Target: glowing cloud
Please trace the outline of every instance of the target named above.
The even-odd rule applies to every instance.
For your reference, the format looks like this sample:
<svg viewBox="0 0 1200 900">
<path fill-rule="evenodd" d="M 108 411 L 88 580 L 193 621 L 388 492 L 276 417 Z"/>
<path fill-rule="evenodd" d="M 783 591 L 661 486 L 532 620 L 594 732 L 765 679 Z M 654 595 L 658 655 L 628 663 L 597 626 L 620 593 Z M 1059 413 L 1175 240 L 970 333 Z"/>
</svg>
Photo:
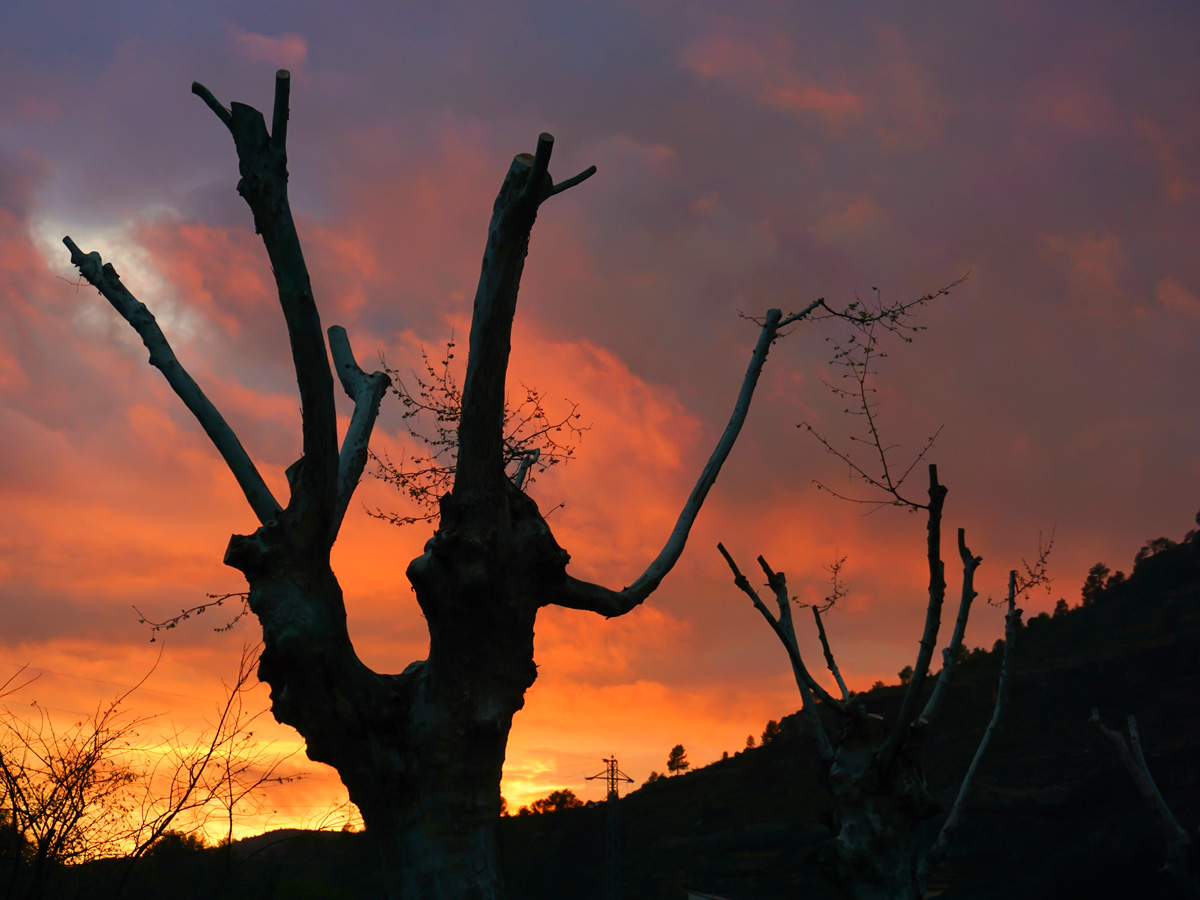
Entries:
<svg viewBox="0 0 1200 900">
<path fill-rule="evenodd" d="M 862 118 L 863 99 L 844 87 L 831 88 L 820 85 L 809 79 L 791 64 L 788 45 L 781 37 L 762 44 L 722 35 L 712 35 L 693 42 L 683 52 L 683 61 L 686 67 L 703 78 L 727 85 L 760 103 L 789 113 L 810 115 L 830 126 L 841 128 Z"/>
<path fill-rule="evenodd" d="M 249 61 L 262 61 L 281 68 L 300 69 L 308 56 L 308 42 L 300 34 L 288 32 L 275 36 L 265 35 L 242 30 L 236 26 L 230 25 L 232 40 L 238 54 Z"/>
</svg>

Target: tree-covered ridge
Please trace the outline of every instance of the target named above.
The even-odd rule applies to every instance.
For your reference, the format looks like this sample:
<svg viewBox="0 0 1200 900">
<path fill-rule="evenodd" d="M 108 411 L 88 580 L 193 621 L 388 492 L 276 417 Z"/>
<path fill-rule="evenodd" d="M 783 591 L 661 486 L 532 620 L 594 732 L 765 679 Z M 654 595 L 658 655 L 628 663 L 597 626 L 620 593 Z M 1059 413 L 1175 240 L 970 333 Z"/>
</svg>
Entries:
<svg viewBox="0 0 1200 900">
<path fill-rule="evenodd" d="M 1196 528 L 1187 532 L 1179 543 L 1167 537 L 1160 537 L 1147 541 L 1134 557 L 1132 575 L 1127 577 L 1121 570 L 1113 572 L 1102 562 L 1097 562 L 1089 571 L 1081 592 L 1082 605 L 1089 606 L 1095 603 L 1106 603 L 1123 596 L 1139 596 L 1149 599 L 1174 585 L 1200 578 L 1200 528 Z M 1196 516 L 1196 524 L 1200 526 L 1200 511 Z"/>
</svg>

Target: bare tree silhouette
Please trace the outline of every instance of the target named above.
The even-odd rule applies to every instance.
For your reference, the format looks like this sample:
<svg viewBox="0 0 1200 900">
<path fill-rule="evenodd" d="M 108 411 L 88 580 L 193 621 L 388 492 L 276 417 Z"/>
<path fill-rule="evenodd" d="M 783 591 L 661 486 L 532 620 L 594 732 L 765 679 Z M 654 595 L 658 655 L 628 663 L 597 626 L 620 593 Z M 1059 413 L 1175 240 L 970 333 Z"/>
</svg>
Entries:
<svg viewBox="0 0 1200 900">
<path fill-rule="evenodd" d="M 475 299 L 455 442 L 453 480 L 437 500 L 438 529 L 406 571 L 430 630 L 430 654 L 398 674 L 375 673 L 359 660 L 349 639 L 342 592 L 330 565 L 331 548 L 368 457 L 368 441 L 389 377 L 360 369 L 343 329 L 329 328 L 329 351 L 343 388 L 354 402 L 354 412 L 339 450 L 329 356 L 287 194 L 286 142 L 290 79 L 283 69 L 277 75 L 271 130 L 260 112 L 239 102 L 226 109 L 202 84 L 192 87 L 233 135 L 242 176 L 237 189 L 249 205 L 270 259 L 287 328 L 301 404 L 303 456 L 287 470 L 290 495 L 285 506 L 273 496 L 237 437 L 180 364 L 150 312 L 126 290 L 113 267 L 64 238 L 76 266 L 138 332 L 157 366 L 212 439 L 262 525 L 253 534 L 232 536 L 224 561 L 243 572 L 249 585 L 248 606 L 262 625 L 264 645 L 258 676 L 271 685 L 272 712 L 305 738 L 308 756 L 335 767 L 380 848 L 390 896 L 410 898 L 495 898 L 504 896 L 497 843 L 500 774 L 512 719 L 534 679 L 533 628 L 538 609 L 551 604 L 612 617 L 631 612 L 653 592 L 678 560 L 696 517 L 739 433 L 769 350 L 784 327 L 810 318 L 874 319 L 892 328 L 928 296 L 866 313 L 855 304 L 840 310 L 818 299 L 790 316 L 775 308 L 758 321 L 758 338 L 730 419 L 660 552 L 628 586 L 618 591 L 567 574 L 568 553 L 558 545 L 537 506 L 519 487 L 524 475 L 506 473 L 505 388 L 512 324 L 532 227 L 542 204 L 593 175 L 594 166 L 556 184 L 547 172 L 555 140 L 543 133 L 534 152 L 513 159 L 495 201 Z"/>
<path fill-rule="evenodd" d="M 995 709 L 946 819 L 933 844 L 923 843 L 922 823 L 938 811 L 927 786 L 918 748 L 938 717 L 958 659 L 972 602 L 975 597 L 974 573 L 983 560 L 969 551 L 962 528 L 958 532 L 958 550 L 962 565 L 962 586 L 953 635 L 943 651 L 940 675 L 930 675 L 947 588 L 941 551 L 942 512 L 947 490 L 938 480 L 937 467 L 929 464 L 927 501 L 919 502 L 901 492 L 906 479 L 934 444 L 931 437 L 904 471 L 897 471 L 889 459 L 890 448 L 881 437 L 870 380 L 873 363 L 880 357 L 879 334 L 873 322 L 863 322 L 856 337 L 838 354 L 854 386 L 848 391 L 834 385 L 835 392 L 854 401 L 865 424 L 865 436 L 852 439 L 867 448 L 868 464 L 817 435 L 819 442 L 846 464 L 853 475 L 876 491 L 876 496 L 865 499 L 830 491 L 840 498 L 877 507 L 892 505 L 925 514 L 929 584 L 924 627 L 915 664 L 902 669 L 903 698 L 894 722 L 867 712 L 860 699 L 849 692 L 834 657 L 821 616 L 836 601 L 810 606 L 826 664 L 838 686 L 839 696 L 832 695 L 811 674 L 800 653 L 785 574 L 772 568 L 763 556 L 756 557 L 775 602 L 771 610 L 722 544 L 717 547 L 734 575 L 734 582 L 772 628 L 788 654 L 820 765 L 821 778 L 833 798 L 834 836 L 820 861 L 830 878 L 855 900 L 918 900 L 923 896 L 932 867 L 943 858 L 957 827 L 977 770 L 1007 703 L 1012 651 L 1021 619 L 1016 600 L 1032 587 L 1047 583 L 1046 562 L 1054 538 L 1039 546 L 1039 557 L 1024 566 L 1024 576 L 1010 571 L 1003 659 Z M 831 739 L 818 709 L 830 710 L 840 724 L 840 732 Z M 833 569 L 836 597 L 843 559 Z"/>
<path fill-rule="evenodd" d="M 214 722 L 196 739 L 172 733 L 147 746 L 145 733 L 152 725 L 152 718 L 129 715 L 125 702 L 147 679 L 66 728 L 57 727 L 46 711 L 33 702 L 33 717 L 4 709 L 0 718 L 0 893 L 13 900 L 56 895 L 55 883 L 67 865 L 113 856 L 125 857 L 111 896 L 118 897 L 135 865 L 167 834 L 193 835 L 217 815 L 227 820 L 230 830 L 239 811 L 258 800 L 265 785 L 291 780 L 277 773 L 288 754 L 273 753 L 252 739 L 256 714 L 246 709 L 242 701 L 253 677 L 256 650 L 244 647 L 235 679 L 228 684 Z"/>
</svg>

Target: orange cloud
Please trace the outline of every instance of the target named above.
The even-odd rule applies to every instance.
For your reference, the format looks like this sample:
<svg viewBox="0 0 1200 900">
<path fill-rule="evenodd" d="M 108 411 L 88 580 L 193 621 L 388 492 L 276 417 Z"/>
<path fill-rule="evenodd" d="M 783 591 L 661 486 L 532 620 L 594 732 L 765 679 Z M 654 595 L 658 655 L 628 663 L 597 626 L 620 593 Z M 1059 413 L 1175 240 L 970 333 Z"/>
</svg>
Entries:
<svg viewBox="0 0 1200 900">
<path fill-rule="evenodd" d="M 864 100 L 845 87 L 831 88 L 815 83 L 793 66 L 790 60 L 791 52 L 782 39 L 759 43 L 723 35 L 711 35 L 693 42 L 683 51 L 684 66 L 703 78 L 725 84 L 764 105 L 792 113 L 812 115 L 830 126 L 840 128 L 861 119 L 864 109 Z"/>
<path fill-rule="evenodd" d="M 0 392 L 23 390 L 28 386 L 28 379 L 19 362 L 12 353 L 0 348 Z"/>
<path fill-rule="evenodd" d="M 610 684 L 627 682 L 637 677 L 637 665 L 646 654 L 668 659 L 688 644 L 693 625 L 651 602 L 640 607 L 633 613 L 611 620 L 599 621 L 592 615 L 550 606 L 540 612 L 537 623 L 536 659 L 539 666 L 552 670 L 559 676 L 593 684 Z"/>
<path fill-rule="evenodd" d="M 142 226 L 136 230 L 136 239 L 152 255 L 156 269 L 178 290 L 181 305 L 190 316 L 202 315 L 225 335 L 238 338 L 246 327 L 265 322 L 267 311 L 274 313 L 277 308 L 274 285 L 269 282 L 270 270 L 259 238 L 248 229 L 218 227 L 194 223 L 160 220 Z M 142 300 L 154 309 L 163 304 L 143 295 Z M 135 294 L 139 293 L 136 286 L 130 285 Z M 270 324 L 277 324 L 273 315 Z"/>
<path fill-rule="evenodd" d="M 591 427 L 582 440 L 578 459 L 566 467 L 549 472 L 530 489 L 544 509 L 562 501 L 566 505 L 552 515 L 551 524 L 560 543 L 573 554 L 572 572 L 582 578 L 627 583 L 638 575 L 658 551 L 670 531 L 697 474 L 685 466 L 700 435 L 700 422 L 686 411 L 672 392 L 645 383 L 612 353 L 587 342 L 547 341 L 527 327 L 519 327 L 514 338 L 514 358 L 509 380 L 511 395 L 522 382 L 541 387 L 552 404 L 561 396 L 579 404 L 583 422 Z"/>
<path fill-rule="evenodd" d="M 371 245 L 359 233 L 349 234 L 328 227 L 317 221 L 306 221 L 302 224 L 308 261 L 324 313 L 341 323 L 340 317 L 356 315 L 368 302 L 367 287 L 383 278 L 382 266 Z"/>
<path fill-rule="evenodd" d="M 256 62 L 261 61 L 282 68 L 299 69 L 307 59 L 308 44 L 305 38 L 294 32 L 288 32 L 275 36 L 264 35 L 242 30 L 236 26 L 230 25 L 232 42 L 237 53 L 247 60 Z"/>
</svg>

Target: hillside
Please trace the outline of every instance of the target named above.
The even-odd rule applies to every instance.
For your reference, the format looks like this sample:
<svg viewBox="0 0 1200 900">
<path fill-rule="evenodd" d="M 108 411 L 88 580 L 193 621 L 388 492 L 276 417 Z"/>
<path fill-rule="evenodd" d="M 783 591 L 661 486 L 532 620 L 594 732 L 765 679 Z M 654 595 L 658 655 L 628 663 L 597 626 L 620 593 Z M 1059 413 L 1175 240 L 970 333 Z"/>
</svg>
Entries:
<svg viewBox="0 0 1200 900">
<path fill-rule="evenodd" d="M 1156 552 L 1143 551 L 1129 580 L 1113 577 L 1086 605 L 1054 617 L 1035 617 L 1019 634 L 1008 715 L 985 760 L 962 827 L 930 894 L 950 900 L 1025 897 L 1171 897 L 1157 870 L 1164 860 L 1159 826 L 1110 746 L 1088 722 L 1091 707 L 1098 706 L 1110 727 L 1123 727 L 1126 715 L 1135 713 L 1152 772 L 1177 818 L 1189 828 L 1200 818 L 1200 571 L 1200 543 L 1192 533 L 1181 544 L 1159 543 Z M 837 896 L 809 860 L 829 835 L 822 819 L 828 804 L 816 778 L 815 754 L 798 716 L 791 716 L 779 740 L 693 772 L 645 786 L 619 801 L 623 878 L 629 900 L 677 900 L 688 889 L 738 900 Z M 512 897 L 603 897 L 605 823 L 602 810 L 570 810 L 547 816 L 506 820 L 503 830 Z M 935 796 L 947 810 L 991 713 L 1000 654 L 976 652 L 960 666 L 943 715 L 925 747 L 926 773 Z M 863 695 L 868 710 L 889 717 L 898 709 L 902 689 L 890 686 Z"/>
<path fill-rule="evenodd" d="M 1086 606 L 1034 619 L 1019 632 L 1009 712 L 980 772 L 978 785 L 948 859 L 936 875 L 929 895 L 951 900 L 996 900 L 1015 897 L 1096 898 L 1164 898 L 1174 896 L 1157 870 L 1165 858 L 1158 824 L 1109 745 L 1087 721 L 1094 705 L 1111 727 L 1123 727 L 1126 714 L 1136 714 L 1151 772 L 1182 825 L 1193 829 L 1200 820 L 1200 541 L 1194 532 L 1178 544 L 1160 539 L 1141 552 L 1130 577 L 1097 573 Z M 811 860 L 830 835 L 822 819 L 828 805 L 816 779 L 813 748 L 798 715 L 793 715 L 772 743 L 634 791 L 618 802 L 624 893 L 626 900 L 683 900 L 689 890 L 740 900 L 836 897 Z M 232 868 L 222 849 L 144 864 L 126 897 L 372 898 L 382 896 L 365 835 L 292 833 L 267 835 L 234 845 Z M 516 900 L 598 899 L 604 896 L 606 809 L 597 807 L 502 819 L 501 834 L 511 896 Z M 942 716 L 924 748 L 929 787 L 947 809 L 992 710 L 1000 653 L 973 652 L 959 667 Z M 862 695 L 868 710 L 889 717 L 898 707 L 902 689 L 892 685 Z M 937 816 L 927 824 L 932 833 L 941 825 Z"/>
</svg>

